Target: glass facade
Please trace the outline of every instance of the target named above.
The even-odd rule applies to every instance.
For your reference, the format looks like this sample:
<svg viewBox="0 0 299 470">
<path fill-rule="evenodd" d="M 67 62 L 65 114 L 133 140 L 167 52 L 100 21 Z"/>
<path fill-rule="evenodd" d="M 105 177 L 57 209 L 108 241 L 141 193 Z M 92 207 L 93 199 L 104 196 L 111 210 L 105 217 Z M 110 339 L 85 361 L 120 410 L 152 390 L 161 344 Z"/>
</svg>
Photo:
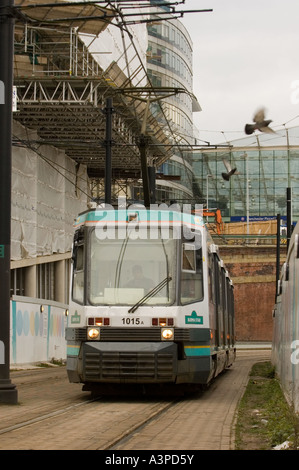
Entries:
<svg viewBox="0 0 299 470">
<path fill-rule="evenodd" d="M 183 27 L 178 21 L 174 22 L 165 21 L 158 24 L 148 26 L 148 33 L 149 37 L 147 55 L 147 62 L 148 74 L 153 86 L 157 86 L 179 88 L 183 88 L 192 91 L 192 46 L 187 34 Z M 167 117 L 184 136 L 188 138 L 192 137 L 193 133 L 192 104 L 192 100 L 190 95 L 186 93 L 181 93 L 164 101 L 167 101 L 166 111 Z M 159 113 L 159 104 L 152 108 L 156 115 Z"/>
<path fill-rule="evenodd" d="M 176 200 L 182 202 L 190 202 L 193 198 L 194 178 L 192 164 L 192 156 L 190 152 L 186 152 L 178 147 L 178 144 L 189 144 L 194 142 L 193 129 L 193 120 L 192 99 L 189 93 L 180 93 L 174 96 L 167 98 L 162 103 L 154 103 L 150 109 L 157 119 L 164 127 L 166 118 L 171 128 L 170 139 L 177 147 L 174 156 L 157 169 L 156 202 L 166 202 Z M 192 60 L 192 43 L 186 28 L 177 20 L 166 20 L 159 23 L 149 24 L 148 31 L 147 72 L 152 85 L 156 87 L 180 88 L 192 92 L 193 83 Z"/>
<path fill-rule="evenodd" d="M 204 196 L 200 202 L 211 208 L 220 208 L 225 221 L 234 220 L 239 217 L 246 217 L 248 208 L 249 217 L 272 217 L 277 215 L 286 216 L 286 189 L 291 187 L 292 195 L 292 215 L 294 220 L 299 219 L 299 127 L 280 130 L 275 135 L 261 134 L 231 142 L 231 147 L 223 147 L 216 150 L 203 150 L 195 155 L 193 165 L 196 181 L 201 189 Z M 237 169 L 236 174 L 230 177 L 229 181 L 223 180 L 222 173 L 227 171 L 223 160 L 229 161 L 231 167 Z"/>
<path fill-rule="evenodd" d="M 192 74 L 187 60 L 188 58 L 179 47 L 177 52 L 171 47 L 170 43 L 168 48 L 168 46 L 163 46 L 160 44 L 156 44 L 150 40 L 148 48 L 148 62 L 157 65 L 165 69 L 174 73 L 181 79 L 185 81 L 191 85 L 192 81 Z"/>
</svg>

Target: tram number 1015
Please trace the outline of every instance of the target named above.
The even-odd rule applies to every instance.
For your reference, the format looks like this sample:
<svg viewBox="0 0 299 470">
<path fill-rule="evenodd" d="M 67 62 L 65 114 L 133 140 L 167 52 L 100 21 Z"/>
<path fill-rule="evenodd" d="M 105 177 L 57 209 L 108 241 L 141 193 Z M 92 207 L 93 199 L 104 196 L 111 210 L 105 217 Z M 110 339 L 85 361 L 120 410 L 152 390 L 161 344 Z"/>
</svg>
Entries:
<svg viewBox="0 0 299 470">
<path fill-rule="evenodd" d="M 140 318 L 130 318 L 126 317 L 128 318 L 122 318 L 122 324 L 125 325 L 141 325 L 145 324 L 143 322 Z"/>
</svg>

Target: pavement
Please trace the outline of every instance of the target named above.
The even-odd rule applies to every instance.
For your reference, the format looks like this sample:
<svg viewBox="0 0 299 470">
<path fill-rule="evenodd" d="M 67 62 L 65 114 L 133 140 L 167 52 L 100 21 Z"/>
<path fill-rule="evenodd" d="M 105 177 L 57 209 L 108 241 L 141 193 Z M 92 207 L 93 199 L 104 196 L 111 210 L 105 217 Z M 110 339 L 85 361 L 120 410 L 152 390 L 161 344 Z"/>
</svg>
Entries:
<svg viewBox="0 0 299 470">
<path fill-rule="evenodd" d="M 15 406 L 2 404 L 0 408 L 1 417 L 0 424 L 0 449 L 7 450 L 33 449 L 38 450 L 69 450 L 106 449 L 109 442 L 119 442 L 110 450 L 159 450 L 175 452 L 181 450 L 234 450 L 234 428 L 238 404 L 246 388 L 250 371 L 253 364 L 262 360 L 269 360 L 271 355 L 271 346 L 267 343 L 238 344 L 236 361 L 232 367 L 216 379 L 206 391 L 195 397 L 189 397 L 168 408 L 166 412 L 151 415 L 152 409 L 158 406 L 156 402 L 115 399 L 98 401 L 89 404 L 89 393 L 81 391 L 81 384 L 70 384 L 66 378 L 65 367 L 47 368 L 42 371 L 32 370 L 23 370 L 12 373 L 12 381 L 17 383 L 19 391 L 19 405 Z M 141 427 L 137 424 L 143 420 L 146 415 L 149 419 L 147 424 Z M 131 434 L 127 437 L 128 431 L 136 429 Z"/>
<path fill-rule="evenodd" d="M 257 349 L 249 348 L 239 351 L 236 361 L 232 367 L 218 377 L 207 390 L 198 398 L 187 398 L 183 403 L 169 409 L 167 413 L 155 420 L 139 432 L 135 433 L 129 440 L 115 447 L 116 450 L 138 450 L 142 449 L 155 450 L 170 450 L 174 452 L 178 450 L 234 450 L 236 412 L 238 408 L 238 404 L 246 389 L 251 368 L 256 362 L 270 359 L 270 348 L 263 349 L 261 347 Z"/>
</svg>

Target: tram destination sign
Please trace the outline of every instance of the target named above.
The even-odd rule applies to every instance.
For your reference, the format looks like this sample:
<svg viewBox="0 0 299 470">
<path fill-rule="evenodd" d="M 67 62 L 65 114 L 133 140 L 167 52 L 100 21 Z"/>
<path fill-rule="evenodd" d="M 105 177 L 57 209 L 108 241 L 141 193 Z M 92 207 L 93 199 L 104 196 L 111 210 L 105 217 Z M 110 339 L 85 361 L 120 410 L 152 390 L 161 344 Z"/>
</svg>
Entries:
<svg viewBox="0 0 299 470">
<path fill-rule="evenodd" d="M 185 324 L 203 324 L 203 316 L 197 316 L 196 310 L 195 312 L 194 310 L 190 316 L 186 315 L 185 318 Z"/>
</svg>

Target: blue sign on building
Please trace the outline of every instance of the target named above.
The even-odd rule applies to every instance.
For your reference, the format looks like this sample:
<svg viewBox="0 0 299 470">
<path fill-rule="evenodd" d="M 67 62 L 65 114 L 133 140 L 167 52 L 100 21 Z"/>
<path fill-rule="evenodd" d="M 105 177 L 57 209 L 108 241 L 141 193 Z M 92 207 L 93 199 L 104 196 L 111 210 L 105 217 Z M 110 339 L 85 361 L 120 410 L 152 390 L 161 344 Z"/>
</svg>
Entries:
<svg viewBox="0 0 299 470">
<path fill-rule="evenodd" d="M 249 216 L 249 221 L 252 222 L 258 222 L 265 221 L 276 220 L 277 217 L 275 216 Z M 247 221 L 247 217 L 245 216 L 231 216 L 230 218 L 231 222 L 245 222 Z M 287 221 L 287 217 L 285 216 L 281 216 L 280 219 L 285 222 Z"/>
</svg>

